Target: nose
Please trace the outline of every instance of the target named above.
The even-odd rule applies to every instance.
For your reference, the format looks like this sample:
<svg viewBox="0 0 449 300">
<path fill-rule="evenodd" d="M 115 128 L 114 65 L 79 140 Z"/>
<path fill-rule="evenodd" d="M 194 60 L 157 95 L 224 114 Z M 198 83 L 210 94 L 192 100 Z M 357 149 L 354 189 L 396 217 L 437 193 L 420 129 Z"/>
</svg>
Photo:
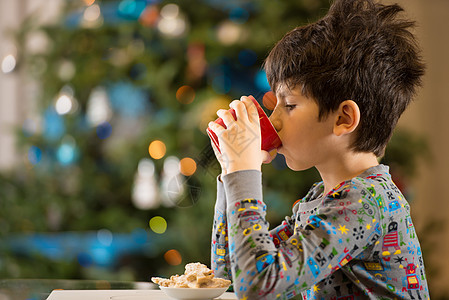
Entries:
<svg viewBox="0 0 449 300">
<path fill-rule="evenodd" d="M 282 129 L 282 122 L 279 116 L 279 113 L 277 109 L 274 109 L 272 113 L 269 118 L 270 121 L 273 125 L 277 132 L 280 132 Z"/>
</svg>

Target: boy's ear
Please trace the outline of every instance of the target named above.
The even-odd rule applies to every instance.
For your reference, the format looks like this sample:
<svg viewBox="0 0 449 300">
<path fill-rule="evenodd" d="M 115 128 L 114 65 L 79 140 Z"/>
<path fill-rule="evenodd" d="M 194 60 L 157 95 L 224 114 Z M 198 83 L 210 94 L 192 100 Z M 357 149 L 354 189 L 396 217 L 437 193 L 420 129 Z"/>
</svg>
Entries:
<svg viewBox="0 0 449 300">
<path fill-rule="evenodd" d="M 335 135 L 339 136 L 347 134 L 353 132 L 357 127 L 360 121 L 360 110 L 357 104 L 352 100 L 345 100 L 340 104 L 336 113 L 336 119 L 333 131 Z"/>
</svg>

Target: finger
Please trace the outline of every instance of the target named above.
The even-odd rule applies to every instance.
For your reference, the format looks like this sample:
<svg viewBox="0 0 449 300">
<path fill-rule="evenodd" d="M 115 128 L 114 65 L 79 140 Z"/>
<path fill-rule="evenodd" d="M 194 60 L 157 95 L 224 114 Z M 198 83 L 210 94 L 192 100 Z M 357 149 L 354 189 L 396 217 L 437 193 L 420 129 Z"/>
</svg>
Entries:
<svg viewBox="0 0 449 300">
<path fill-rule="evenodd" d="M 230 106 L 235 110 L 236 114 L 238 120 L 243 120 L 241 121 L 247 122 L 249 119 L 248 113 L 246 109 L 246 105 L 241 101 L 237 100 L 233 100 L 235 101 L 231 102 Z"/>
<path fill-rule="evenodd" d="M 219 150 L 216 146 L 214 142 L 211 139 L 211 145 L 215 154 L 216 157 L 219 158 L 221 157 L 221 154 Z"/>
<path fill-rule="evenodd" d="M 259 123 L 259 116 L 258 109 L 254 102 L 252 101 L 257 101 L 252 96 L 248 97 L 246 96 L 242 96 L 242 101 L 245 105 L 248 113 L 248 117 L 250 121 L 255 123 Z"/>
<path fill-rule="evenodd" d="M 275 150 L 268 152 L 264 150 L 262 150 L 263 159 L 263 163 L 266 164 L 268 164 L 272 162 L 276 156 L 277 155 L 277 151 Z"/>
<path fill-rule="evenodd" d="M 217 115 L 221 118 L 227 129 L 234 121 L 235 123 L 235 120 L 231 113 L 230 114 L 229 110 L 227 110 L 221 109 L 217 111 Z"/>
<path fill-rule="evenodd" d="M 225 130 L 226 129 L 222 126 L 214 122 L 209 122 L 208 126 L 217 136 L 218 138 Z"/>
</svg>

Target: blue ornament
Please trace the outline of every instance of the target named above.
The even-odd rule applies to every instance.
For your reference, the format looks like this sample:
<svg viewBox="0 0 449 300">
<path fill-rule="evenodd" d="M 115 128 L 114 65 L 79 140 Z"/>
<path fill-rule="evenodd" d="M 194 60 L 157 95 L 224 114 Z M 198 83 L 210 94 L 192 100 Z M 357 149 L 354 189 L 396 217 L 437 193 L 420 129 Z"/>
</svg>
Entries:
<svg viewBox="0 0 449 300">
<path fill-rule="evenodd" d="M 97 126 L 96 130 L 97 136 L 101 139 L 105 139 L 109 137 L 112 132 L 112 127 L 110 123 L 106 122 L 105 122 Z"/>
<path fill-rule="evenodd" d="M 257 73 L 255 76 L 255 83 L 258 89 L 259 89 L 264 92 L 268 92 L 271 88 L 268 82 L 267 77 L 265 71 L 262 70 L 258 72 Z"/>
<path fill-rule="evenodd" d="M 56 155 L 57 158 L 61 165 L 66 166 L 73 164 L 76 160 L 78 156 L 78 152 L 77 147 L 73 145 L 68 143 L 62 143 L 57 150 Z"/>
<path fill-rule="evenodd" d="M 137 20 L 145 9 L 147 4 L 145 0 L 124 0 L 122 1 L 121 1 L 118 7 L 118 14 L 124 18 L 126 19 L 133 20 Z"/>
<path fill-rule="evenodd" d="M 89 267 L 93 264 L 93 260 L 90 254 L 88 253 L 82 252 L 77 255 L 78 263 L 83 267 Z"/>
<path fill-rule="evenodd" d="M 58 139 L 62 137 L 62 136 L 65 132 L 66 128 L 65 129 L 64 119 L 57 113 L 53 107 L 54 106 L 50 106 L 44 113 L 44 127 L 43 134 L 46 139 L 49 140 L 53 141 Z"/>
<path fill-rule="evenodd" d="M 42 153 L 41 149 L 35 146 L 31 146 L 28 152 L 28 158 L 31 164 L 35 165 L 39 163 L 42 159 Z"/>
<path fill-rule="evenodd" d="M 121 115 L 125 117 L 132 118 L 136 118 L 141 116 L 145 116 L 149 111 L 150 106 L 148 101 L 149 97 L 148 93 L 142 89 L 129 83 L 124 82 L 120 82 L 115 84 L 108 89 L 108 92 L 112 107 Z"/>
</svg>

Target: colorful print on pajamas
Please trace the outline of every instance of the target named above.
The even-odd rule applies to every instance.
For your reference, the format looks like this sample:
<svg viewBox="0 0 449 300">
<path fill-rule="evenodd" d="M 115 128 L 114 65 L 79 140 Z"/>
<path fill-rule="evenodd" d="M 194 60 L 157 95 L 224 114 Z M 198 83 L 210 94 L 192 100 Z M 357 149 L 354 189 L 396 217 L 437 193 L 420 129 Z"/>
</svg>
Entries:
<svg viewBox="0 0 449 300">
<path fill-rule="evenodd" d="M 410 206 L 392 180 L 387 166 L 381 165 L 369 169 L 359 176 L 338 185 L 328 195 L 323 195 L 324 183 L 316 183 L 304 198 L 294 205 L 291 217 L 287 217 L 280 225 L 270 230 L 265 218 L 266 206 L 262 198 L 261 172 L 253 170 L 234 172 L 223 177 L 217 184 L 217 197 L 212 238 L 212 268 L 218 277 L 232 279 L 234 291 L 240 299 L 289 299 L 302 293 L 303 299 L 430 299 L 420 245 L 410 217 Z"/>
</svg>

